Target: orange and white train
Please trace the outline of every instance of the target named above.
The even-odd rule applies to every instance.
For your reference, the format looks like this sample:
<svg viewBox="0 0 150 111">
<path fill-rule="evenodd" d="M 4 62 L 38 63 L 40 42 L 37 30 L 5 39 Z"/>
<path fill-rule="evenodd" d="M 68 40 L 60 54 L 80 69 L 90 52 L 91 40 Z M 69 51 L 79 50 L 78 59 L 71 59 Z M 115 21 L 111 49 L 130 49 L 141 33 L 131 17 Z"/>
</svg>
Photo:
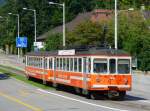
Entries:
<svg viewBox="0 0 150 111">
<path fill-rule="evenodd" d="M 122 99 L 125 97 L 127 91 L 131 90 L 132 85 L 131 64 L 131 56 L 128 54 L 120 50 L 108 49 L 104 49 L 82 50 L 77 50 L 74 49 L 70 50 L 61 50 L 49 52 L 32 52 L 27 54 L 26 57 L 26 68 L 25 66 L 26 75 L 29 79 L 31 77 L 43 80 L 45 82 L 51 82 L 57 89 L 59 85 L 70 86 L 74 88 L 76 92 L 85 94 L 87 98 L 89 98 L 96 99 L 98 95 L 105 94 L 107 94 L 109 98 L 113 98 Z"/>
</svg>

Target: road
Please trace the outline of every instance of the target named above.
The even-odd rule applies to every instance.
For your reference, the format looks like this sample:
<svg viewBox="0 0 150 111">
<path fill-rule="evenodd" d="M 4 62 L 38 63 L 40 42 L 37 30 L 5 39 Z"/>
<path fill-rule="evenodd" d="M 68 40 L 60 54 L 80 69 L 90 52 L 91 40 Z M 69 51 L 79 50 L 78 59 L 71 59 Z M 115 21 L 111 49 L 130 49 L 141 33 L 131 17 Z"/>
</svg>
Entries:
<svg viewBox="0 0 150 111">
<path fill-rule="evenodd" d="M 57 91 L 53 89 L 49 90 L 44 90 L 25 83 L 21 81 L 17 80 L 13 78 L 9 78 L 1 79 L 0 82 L 0 111 L 52 111 L 113 111 L 119 111 L 123 110 L 134 111 L 150 111 L 150 86 L 150 76 L 146 75 L 134 74 L 133 77 L 133 89 L 132 91 L 127 93 L 126 99 L 123 101 L 113 101 L 106 99 L 94 100 L 86 99 L 85 97 L 73 94 L 69 92 L 65 91 Z M 2 76 L 2 72 L 1 74 L 0 74 L 2 78 L 6 75 Z"/>
<path fill-rule="evenodd" d="M 0 52 L 0 65 L 7 66 L 14 68 L 18 70 L 24 70 L 25 64 L 24 65 L 23 60 L 24 58 L 20 56 L 19 60 L 17 56 L 18 55 L 11 55 L 1 54 Z"/>
<path fill-rule="evenodd" d="M 57 91 L 54 89 L 48 90 L 44 90 L 20 81 L 13 78 L 8 77 L 2 73 L 0 73 L 0 111 L 52 111 L 123 111 L 121 110 L 130 111 L 150 111 L 150 75 L 136 74 L 135 72 L 133 75 L 133 86 L 132 91 L 128 92 L 126 97 L 124 101 L 112 101 L 105 98 L 102 98 L 98 100 L 94 100 L 86 99 L 85 97 L 70 93 L 71 92 L 63 91 Z M 6 59 L 9 60 L 13 57 L 10 57 Z"/>
</svg>

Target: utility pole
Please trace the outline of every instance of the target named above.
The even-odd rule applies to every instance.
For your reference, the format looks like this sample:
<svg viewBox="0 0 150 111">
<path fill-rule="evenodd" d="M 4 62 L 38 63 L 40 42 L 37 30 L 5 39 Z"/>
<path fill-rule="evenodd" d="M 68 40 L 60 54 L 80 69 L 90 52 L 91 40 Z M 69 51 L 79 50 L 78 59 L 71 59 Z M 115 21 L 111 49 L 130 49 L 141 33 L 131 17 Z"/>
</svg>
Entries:
<svg viewBox="0 0 150 111">
<path fill-rule="evenodd" d="M 114 34 L 115 38 L 115 48 L 117 51 L 118 47 L 118 41 L 117 43 L 118 39 L 117 37 L 118 35 L 117 31 L 118 29 L 118 22 L 117 24 L 118 20 L 117 5 L 117 0 L 115 0 L 115 36 Z"/>
</svg>

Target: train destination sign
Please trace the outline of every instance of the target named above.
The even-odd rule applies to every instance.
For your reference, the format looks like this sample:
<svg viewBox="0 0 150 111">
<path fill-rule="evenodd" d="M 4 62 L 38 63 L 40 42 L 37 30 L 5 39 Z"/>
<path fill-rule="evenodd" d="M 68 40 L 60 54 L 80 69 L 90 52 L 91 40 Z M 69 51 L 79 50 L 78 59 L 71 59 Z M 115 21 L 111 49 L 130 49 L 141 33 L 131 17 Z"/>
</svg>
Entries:
<svg viewBox="0 0 150 111">
<path fill-rule="evenodd" d="M 75 55 L 75 49 L 71 49 L 73 50 L 58 50 L 58 55 Z"/>
</svg>

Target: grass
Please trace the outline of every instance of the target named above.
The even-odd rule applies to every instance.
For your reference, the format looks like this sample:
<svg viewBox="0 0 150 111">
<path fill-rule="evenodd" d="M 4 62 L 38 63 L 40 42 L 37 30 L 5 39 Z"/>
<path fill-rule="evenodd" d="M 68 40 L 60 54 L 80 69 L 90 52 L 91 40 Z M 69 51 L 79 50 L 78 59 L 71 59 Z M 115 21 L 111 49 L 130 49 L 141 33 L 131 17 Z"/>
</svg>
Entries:
<svg viewBox="0 0 150 111">
<path fill-rule="evenodd" d="M 0 68 L 0 72 L 4 73 L 5 74 L 10 77 L 11 77 L 24 82 L 31 85 L 35 86 L 39 88 L 46 89 L 55 89 L 47 85 L 43 84 L 42 85 L 42 81 L 33 79 L 33 81 L 25 79 L 27 78 L 21 75 L 17 74 L 16 74 L 6 70 Z"/>
</svg>

